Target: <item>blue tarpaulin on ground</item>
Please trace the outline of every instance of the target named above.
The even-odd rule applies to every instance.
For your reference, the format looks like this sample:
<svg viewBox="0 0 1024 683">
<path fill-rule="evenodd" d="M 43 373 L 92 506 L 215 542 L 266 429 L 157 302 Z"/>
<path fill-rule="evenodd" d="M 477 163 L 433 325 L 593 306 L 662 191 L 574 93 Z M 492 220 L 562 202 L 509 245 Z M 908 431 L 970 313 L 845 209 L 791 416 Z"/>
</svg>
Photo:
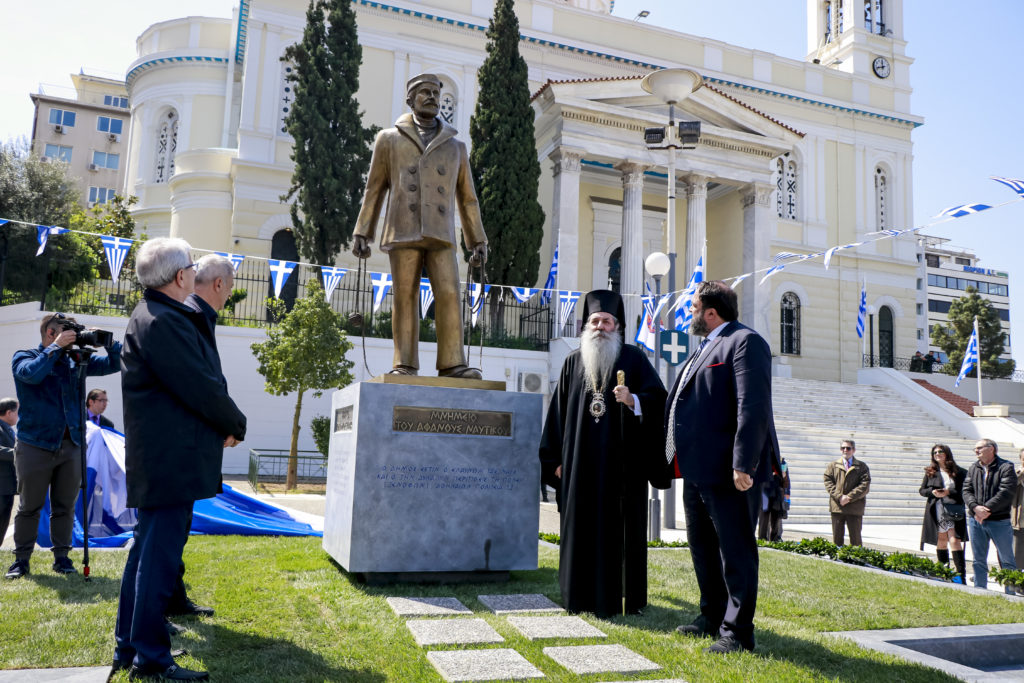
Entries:
<svg viewBox="0 0 1024 683">
<path fill-rule="evenodd" d="M 99 428 L 89 422 L 87 440 L 87 495 L 89 502 L 89 546 L 98 548 L 121 547 L 131 538 L 135 522 L 135 510 L 125 507 L 124 436 L 118 432 Z M 213 498 L 195 501 L 191 534 L 225 535 L 322 536 L 322 532 L 313 529 L 309 524 L 298 521 L 285 511 L 238 492 L 225 484 L 222 493 Z M 48 498 L 41 512 L 37 543 L 42 547 L 52 547 L 49 531 L 50 502 Z M 73 531 L 73 546 L 82 547 L 84 538 L 82 498 L 79 493 Z"/>
</svg>

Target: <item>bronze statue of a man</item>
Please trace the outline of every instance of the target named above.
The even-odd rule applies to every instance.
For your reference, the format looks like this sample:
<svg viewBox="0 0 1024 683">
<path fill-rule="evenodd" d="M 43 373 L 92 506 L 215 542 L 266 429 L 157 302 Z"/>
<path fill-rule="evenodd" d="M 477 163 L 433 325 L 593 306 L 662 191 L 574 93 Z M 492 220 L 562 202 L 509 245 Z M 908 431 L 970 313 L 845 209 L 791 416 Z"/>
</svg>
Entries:
<svg viewBox="0 0 1024 683">
<path fill-rule="evenodd" d="M 437 367 L 439 376 L 481 379 L 481 371 L 467 366 L 462 341 L 463 328 L 456 247 L 455 208 L 459 210 L 465 243 L 472 247 L 471 265 L 478 266 L 486 261 L 487 245 L 465 144 L 455 139 L 457 131 L 437 118 L 441 83 L 435 74 L 421 74 L 407 82 L 407 101 L 413 112 L 402 115 L 393 127 L 380 132 L 375 141 L 363 201 L 354 232 L 353 255 L 361 259 L 369 258 L 384 197 L 390 193 L 379 247 L 389 255 L 393 284 L 393 336 L 395 349 L 392 374 L 414 375 L 418 374 L 419 294 L 421 272 L 425 269 L 434 293 L 437 340 Z"/>
</svg>

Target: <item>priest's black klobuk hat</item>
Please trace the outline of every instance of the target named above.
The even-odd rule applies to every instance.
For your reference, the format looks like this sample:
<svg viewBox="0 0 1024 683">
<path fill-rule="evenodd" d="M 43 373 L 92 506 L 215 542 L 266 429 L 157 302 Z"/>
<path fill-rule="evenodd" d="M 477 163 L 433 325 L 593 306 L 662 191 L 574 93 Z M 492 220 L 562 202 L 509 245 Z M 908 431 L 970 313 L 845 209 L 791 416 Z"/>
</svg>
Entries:
<svg viewBox="0 0 1024 683">
<path fill-rule="evenodd" d="M 619 324 L 618 330 L 620 335 L 624 340 L 624 329 L 625 315 L 622 297 L 616 292 L 609 290 L 595 290 L 586 293 L 582 314 L 584 325 L 593 313 L 600 312 L 607 313 L 615 317 Z"/>
</svg>

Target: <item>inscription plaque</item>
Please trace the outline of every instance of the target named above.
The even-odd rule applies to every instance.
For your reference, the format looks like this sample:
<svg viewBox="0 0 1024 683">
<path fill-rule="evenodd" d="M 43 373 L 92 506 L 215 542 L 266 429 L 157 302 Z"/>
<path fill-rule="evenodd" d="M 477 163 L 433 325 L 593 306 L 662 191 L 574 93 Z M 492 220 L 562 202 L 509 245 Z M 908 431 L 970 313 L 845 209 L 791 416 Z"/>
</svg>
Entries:
<svg viewBox="0 0 1024 683">
<path fill-rule="evenodd" d="M 347 406 L 335 410 L 334 432 L 352 431 L 353 427 L 353 406 Z"/>
<path fill-rule="evenodd" d="M 393 432 L 418 432 L 440 434 L 497 437 L 512 437 L 512 413 L 506 412 L 406 406 L 393 406 Z"/>
</svg>

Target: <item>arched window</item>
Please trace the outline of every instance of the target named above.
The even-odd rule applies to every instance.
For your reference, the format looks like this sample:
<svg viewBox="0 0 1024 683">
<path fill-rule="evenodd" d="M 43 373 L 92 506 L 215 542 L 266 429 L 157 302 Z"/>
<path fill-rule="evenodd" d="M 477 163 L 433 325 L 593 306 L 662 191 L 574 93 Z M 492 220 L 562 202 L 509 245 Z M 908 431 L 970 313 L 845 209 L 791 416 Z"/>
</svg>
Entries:
<svg viewBox="0 0 1024 683">
<path fill-rule="evenodd" d="M 827 44 L 833 41 L 832 23 L 833 21 L 833 13 L 832 2 L 826 1 L 824 5 L 825 7 L 825 31 L 824 42 Z"/>
<path fill-rule="evenodd" d="M 610 255 L 608 262 L 608 289 L 618 293 L 620 290 L 621 264 L 621 247 L 616 247 Z"/>
<path fill-rule="evenodd" d="M 789 152 L 775 160 L 774 176 L 775 174 L 777 217 L 791 220 L 797 220 L 798 216 L 797 208 L 798 204 L 798 170 L 796 161 L 790 157 Z"/>
<path fill-rule="evenodd" d="M 892 309 L 886 305 L 879 308 L 879 330 L 878 335 L 879 357 L 879 365 L 882 367 L 892 368 L 894 360 L 894 323 Z"/>
<path fill-rule="evenodd" d="M 889 204 L 889 196 L 888 179 L 885 170 L 880 167 L 876 167 L 874 180 L 875 190 L 876 216 L 877 230 L 885 230 L 890 228 Z"/>
<path fill-rule="evenodd" d="M 864 0 L 864 28 L 870 32 L 880 35 L 885 35 L 884 11 L 883 0 Z"/>
<path fill-rule="evenodd" d="M 272 237 L 271 258 L 276 260 L 299 261 L 299 256 L 293 231 L 289 229 L 283 229 L 276 232 Z M 293 272 L 282 288 L 280 298 L 285 302 L 287 309 L 291 310 L 297 297 L 299 278 L 299 272 Z M 268 270 L 268 297 L 274 296 L 274 284 Z M 273 322 L 268 309 L 267 316 L 268 322 Z"/>
<path fill-rule="evenodd" d="M 174 172 L 179 120 L 177 110 L 171 109 L 163 115 L 158 123 L 156 146 L 154 183 L 166 183 Z"/>
<path fill-rule="evenodd" d="M 794 292 L 786 292 L 782 297 L 780 305 L 780 338 L 781 354 L 800 355 L 800 321 L 801 305 L 799 297 Z"/>
<path fill-rule="evenodd" d="M 454 126 L 456 113 L 456 98 L 454 93 L 450 90 L 442 90 L 440 98 L 440 105 L 439 114 L 448 125 Z"/>
</svg>

